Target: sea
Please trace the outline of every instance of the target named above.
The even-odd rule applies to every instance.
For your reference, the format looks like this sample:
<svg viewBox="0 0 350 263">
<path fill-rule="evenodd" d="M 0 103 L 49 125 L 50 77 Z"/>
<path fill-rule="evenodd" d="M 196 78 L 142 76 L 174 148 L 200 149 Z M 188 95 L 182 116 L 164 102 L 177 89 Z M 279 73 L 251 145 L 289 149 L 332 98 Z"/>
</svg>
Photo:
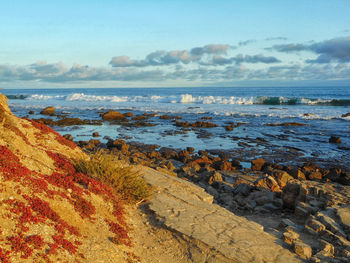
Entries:
<svg viewBox="0 0 350 263">
<path fill-rule="evenodd" d="M 273 162 L 284 163 L 314 161 L 329 165 L 350 164 L 350 113 L 350 91 L 350 87 L 192 87 L 188 88 L 92 88 L 4 89 L 0 91 L 8 97 L 10 106 L 13 112 L 20 117 L 41 118 L 57 118 L 40 115 L 40 111 L 47 106 L 54 106 L 58 115 L 94 120 L 101 119 L 100 114 L 108 110 L 117 110 L 123 113 L 132 111 L 137 116 L 148 112 L 157 114 L 147 121 L 155 126 L 145 127 L 132 127 L 105 122 L 100 126 L 89 125 L 70 127 L 54 127 L 59 133 L 72 135 L 76 141 L 91 139 L 92 132 L 99 132 L 101 141 L 105 142 L 109 139 L 122 138 L 129 142 L 139 142 L 180 149 L 193 146 L 196 150 L 207 150 L 214 153 L 225 152 L 239 159 L 244 164 L 257 157 L 263 157 Z M 183 121 L 194 122 L 199 120 L 213 122 L 219 126 L 215 128 L 187 129 L 176 127 L 173 120 L 162 120 L 158 117 L 164 114 L 178 116 Z M 340 144 L 329 143 L 331 135 L 341 138 Z M 305 126 L 287 126 L 279 125 L 287 122 L 306 124 Z M 236 127 L 229 132 L 223 127 L 232 124 Z M 34 111 L 33 115 L 28 115 L 28 111 Z"/>
</svg>

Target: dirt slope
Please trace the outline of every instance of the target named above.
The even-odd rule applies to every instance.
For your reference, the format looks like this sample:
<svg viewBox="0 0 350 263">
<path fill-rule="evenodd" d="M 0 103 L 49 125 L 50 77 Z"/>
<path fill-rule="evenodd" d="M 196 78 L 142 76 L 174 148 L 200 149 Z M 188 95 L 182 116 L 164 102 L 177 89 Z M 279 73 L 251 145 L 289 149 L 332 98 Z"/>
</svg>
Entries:
<svg viewBox="0 0 350 263">
<path fill-rule="evenodd" d="M 5 96 L 0 94 L 0 262 L 119 262 L 134 261 L 135 259 L 129 247 L 130 243 L 127 226 L 124 220 L 124 212 L 120 202 L 115 197 L 112 190 L 98 181 L 76 172 L 71 162 L 72 159 L 84 159 L 89 158 L 73 143 L 66 140 L 52 129 L 38 123 L 28 120 L 19 118 L 12 114 L 7 104 Z"/>
</svg>

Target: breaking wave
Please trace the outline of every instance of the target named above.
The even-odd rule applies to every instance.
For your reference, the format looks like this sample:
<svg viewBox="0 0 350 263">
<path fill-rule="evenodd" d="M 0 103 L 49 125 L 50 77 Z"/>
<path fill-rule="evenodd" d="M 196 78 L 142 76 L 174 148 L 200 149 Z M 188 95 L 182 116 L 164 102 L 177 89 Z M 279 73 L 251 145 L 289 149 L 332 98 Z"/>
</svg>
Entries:
<svg viewBox="0 0 350 263">
<path fill-rule="evenodd" d="M 212 95 L 208 96 L 194 96 L 190 94 L 173 95 L 165 96 L 156 95 L 148 96 L 132 96 L 90 95 L 82 93 L 74 93 L 67 95 L 58 95 L 54 96 L 38 94 L 34 94 L 29 96 L 24 94 L 14 95 L 7 95 L 8 98 L 12 100 L 59 100 L 74 101 L 97 102 L 104 102 L 102 101 L 119 103 L 126 102 L 159 103 L 170 103 L 174 104 L 178 103 L 183 104 L 221 104 L 244 105 L 307 105 L 314 106 L 312 105 L 323 106 L 350 106 L 350 99 L 325 99 L 321 98 L 313 99 L 315 98 L 287 97 L 272 97 L 256 96 L 246 97 L 224 96 L 216 96 Z"/>
</svg>

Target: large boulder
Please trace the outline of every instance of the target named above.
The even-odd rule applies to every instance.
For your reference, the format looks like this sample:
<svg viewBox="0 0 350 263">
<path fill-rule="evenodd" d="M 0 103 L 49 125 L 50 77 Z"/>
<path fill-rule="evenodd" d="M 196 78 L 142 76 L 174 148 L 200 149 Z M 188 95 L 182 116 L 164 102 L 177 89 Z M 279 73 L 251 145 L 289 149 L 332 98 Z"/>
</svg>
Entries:
<svg viewBox="0 0 350 263">
<path fill-rule="evenodd" d="M 126 116 L 121 113 L 117 111 L 109 111 L 107 112 L 102 114 L 102 119 L 106 121 L 121 120 L 127 119 L 126 118 Z"/>
<path fill-rule="evenodd" d="M 51 106 L 49 107 L 47 107 L 43 109 L 40 113 L 40 114 L 54 116 L 55 114 L 55 108 Z"/>
<path fill-rule="evenodd" d="M 258 187 L 260 187 L 268 189 L 274 192 L 278 192 L 282 190 L 281 189 L 279 185 L 276 180 L 272 176 L 268 175 L 264 175 L 256 180 L 254 184 Z"/>
</svg>

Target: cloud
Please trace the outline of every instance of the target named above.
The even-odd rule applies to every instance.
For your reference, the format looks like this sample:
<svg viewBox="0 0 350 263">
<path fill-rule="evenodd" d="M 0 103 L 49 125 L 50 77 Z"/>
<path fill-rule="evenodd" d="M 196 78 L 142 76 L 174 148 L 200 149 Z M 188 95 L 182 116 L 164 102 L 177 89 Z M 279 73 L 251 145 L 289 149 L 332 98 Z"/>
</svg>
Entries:
<svg viewBox="0 0 350 263">
<path fill-rule="evenodd" d="M 285 37 L 268 37 L 270 38 L 265 38 L 265 41 L 285 41 L 289 39 Z"/>
<path fill-rule="evenodd" d="M 0 82 L 26 81 L 60 83 L 67 83 L 95 81 L 105 82 L 112 81 L 135 82 L 145 82 L 149 81 L 154 82 L 165 83 L 168 81 L 202 81 L 214 83 L 220 81 L 239 81 L 262 80 L 270 80 L 274 81 L 285 80 L 295 81 L 304 80 L 349 80 L 350 72 L 350 65 L 343 63 L 333 64 L 320 64 L 316 63 L 310 64 L 280 65 L 267 66 L 261 69 L 250 67 L 248 61 L 252 63 L 258 63 L 261 61 L 269 62 L 271 58 L 260 55 L 254 56 L 247 56 L 240 55 L 233 58 L 240 62 L 232 62 L 232 57 L 228 63 L 218 56 L 215 63 L 222 65 L 219 67 L 200 65 L 196 68 L 179 65 L 175 67 L 161 69 L 147 70 L 144 68 L 135 68 L 121 67 L 117 68 L 109 67 L 90 67 L 86 65 L 75 64 L 69 67 L 62 63 L 46 63 L 42 62 L 31 64 L 26 66 L 8 65 L 0 65 Z M 247 64 L 242 64 L 244 60 Z"/>
<path fill-rule="evenodd" d="M 6 82 L 11 81 L 33 81 L 56 82 L 94 81 L 127 81 L 150 80 L 162 81 L 165 74 L 159 70 L 142 70 L 127 68 L 123 68 L 113 69 L 105 67 L 92 67 L 76 64 L 71 67 L 68 67 L 62 63 L 47 64 L 44 62 L 41 62 L 25 66 L 0 65 L 0 81 Z"/>
<path fill-rule="evenodd" d="M 222 44 L 210 44 L 203 47 L 196 47 L 191 49 L 190 53 L 193 55 L 197 56 L 201 56 L 205 54 L 217 54 L 215 55 L 222 54 L 227 54 L 228 49 L 232 49 L 236 48 L 233 46 Z"/>
<path fill-rule="evenodd" d="M 286 52 L 286 53 L 290 52 L 301 51 L 308 50 L 308 47 L 306 45 L 300 44 L 283 44 L 279 45 L 274 45 L 274 46 L 270 48 L 266 48 L 266 50 L 275 50 L 281 52 Z"/>
<path fill-rule="evenodd" d="M 318 63 L 323 64 L 321 63 L 339 62 L 343 63 L 350 62 L 350 37 L 339 37 L 341 38 L 336 38 L 310 44 L 293 44 L 279 45 L 275 45 L 267 50 L 275 50 L 281 52 L 309 51 L 319 55 L 316 59 L 309 59 L 305 61 L 308 63 Z"/>
<path fill-rule="evenodd" d="M 158 66 L 165 66 L 177 64 L 181 63 L 183 64 L 196 63 L 202 61 L 207 56 L 211 57 L 219 55 L 226 55 L 229 49 L 234 49 L 235 47 L 230 45 L 222 44 L 212 44 L 201 47 L 196 47 L 189 50 L 160 51 L 156 51 L 149 54 L 142 60 L 133 60 L 127 56 L 119 56 L 113 57 L 109 63 L 113 67 L 135 67 Z"/>
<path fill-rule="evenodd" d="M 251 40 L 242 41 L 237 44 L 240 46 L 245 46 L 252 43 L 256 42 L 257 41 L 253 39 L 249 39 Z"/>
</svg>

